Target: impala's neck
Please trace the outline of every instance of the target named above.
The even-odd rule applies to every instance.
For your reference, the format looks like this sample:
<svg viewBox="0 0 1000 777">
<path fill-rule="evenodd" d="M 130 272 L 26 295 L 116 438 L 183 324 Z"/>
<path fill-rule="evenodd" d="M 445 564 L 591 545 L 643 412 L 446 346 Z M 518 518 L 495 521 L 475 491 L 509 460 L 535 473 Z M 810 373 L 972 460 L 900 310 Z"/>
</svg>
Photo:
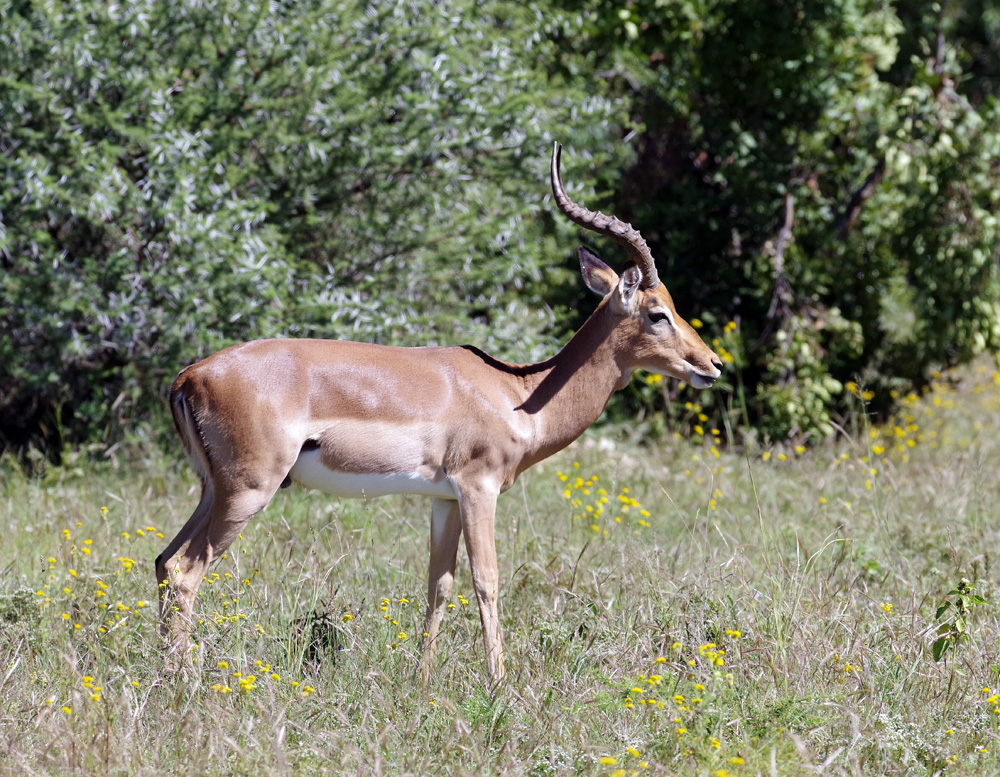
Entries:
<svg viewBox="0 0 1000 777">
<path fill-rule="evenodd" d="M 536 430 L 535 442 L 524 463 L 522 469 L 551 455 L 571 443 L 596 421 L 613 393 L 627 384 L 632 369 L 624 364 L 617 344 L 625 339 L 618 329 L 623 320 L 613 315 L 607 304 L 602 304 L 561 351 L 548 361 L 538 365 L 527 378 L 528 397 L 518 409 L 532 417 Z"/>
</svg>

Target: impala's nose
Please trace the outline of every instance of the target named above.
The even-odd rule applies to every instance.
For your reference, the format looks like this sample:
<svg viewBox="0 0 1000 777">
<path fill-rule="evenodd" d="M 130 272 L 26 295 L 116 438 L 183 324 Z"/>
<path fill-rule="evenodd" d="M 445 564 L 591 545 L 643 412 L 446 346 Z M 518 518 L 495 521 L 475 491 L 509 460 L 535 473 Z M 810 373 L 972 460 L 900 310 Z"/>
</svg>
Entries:
<svg viewBox="0 0 1000 777">
<path fill-rule="evenodd" d="M 717 357 L 712 359 L 712 364 L 718 371 L 721 375 L 723 368 L 723 364 L 721 360 Z"/>
</svg>

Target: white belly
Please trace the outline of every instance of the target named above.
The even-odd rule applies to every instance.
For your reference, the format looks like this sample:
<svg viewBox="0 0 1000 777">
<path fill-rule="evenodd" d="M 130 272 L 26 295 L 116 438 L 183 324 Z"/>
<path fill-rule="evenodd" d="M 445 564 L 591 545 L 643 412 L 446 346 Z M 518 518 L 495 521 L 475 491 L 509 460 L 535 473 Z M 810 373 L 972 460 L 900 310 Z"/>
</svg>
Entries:
<svg viewBox="0 0 1000 777">
<path fill-rule="evenodd" d="M 323 465 L 319 449 L 302 452 L 289 472 L 292 481 L 304 486 L 347 498 L 370 498 L 392 494 L 413 494 L 457 500 L 457 494 L 450 480 L 446 476 L 436 481 L 429 480 L 415 473 L 398 473 L 387 475 L 349 473 L 332 470 Z"/>
</svg>

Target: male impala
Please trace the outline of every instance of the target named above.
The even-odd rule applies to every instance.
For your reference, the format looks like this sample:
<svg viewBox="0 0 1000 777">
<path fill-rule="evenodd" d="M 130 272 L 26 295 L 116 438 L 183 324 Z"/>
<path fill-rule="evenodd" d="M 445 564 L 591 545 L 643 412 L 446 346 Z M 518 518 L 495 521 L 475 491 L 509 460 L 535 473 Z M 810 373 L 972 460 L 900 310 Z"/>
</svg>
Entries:
<svg viewBox="0 0 1000 777">
<path fill-rule="evenodd" d="M 708 388 L 721 373 L 721 361 L 677 313 L 670 295 L 659 279 L 647 244 L 629 224 L 576 205 L 565 193 L 559 172 L 560 148 L 556 143 L 551 162 L 551 182 L 556 205 L 571 220 L 624 246 L 632 258 L 621 277 L 585 247 L 578 252 L 586 286 L 604 297 L 595 312 L 558 355 L 537 365 L 502 363 L 471 346 L 402 348 L 341 341 L 276 339 L 233 345 L 182 371 L 172 386 L 169 403 L 186 452 L 203 482 L 200 502 L 189 520 L 156 561 L 164 634 L 177 655 L 187 651 L 194 598 L 208 567 L 222 555 L 254 515 L 264 509 L 280 487 L 295 483 L 345 497 L 374 497 L 398 492 L 432 497 L 429 577 L 422 676 L 429 681 L 435 642 L 453 581 L 459 540 L 463 532 L 481 618 L 488 672 L 495 681 L 505 674 L 497 607 L 498 573 L 494 528 L 496 501 L 526 468 L 567 446 L 595 422 L 612 394 L 626 385 L 636 368 L 674 377 L 700 388 Z"/>
</svg>

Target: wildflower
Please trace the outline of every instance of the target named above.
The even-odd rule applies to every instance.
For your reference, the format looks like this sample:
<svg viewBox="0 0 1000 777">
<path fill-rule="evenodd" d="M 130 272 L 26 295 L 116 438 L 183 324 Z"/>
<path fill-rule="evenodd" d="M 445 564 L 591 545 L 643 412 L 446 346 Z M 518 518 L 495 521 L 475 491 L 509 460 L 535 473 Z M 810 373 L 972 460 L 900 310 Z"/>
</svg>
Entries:
<svg viewBox="0 0 1000 777">
<path fill-rule="evenodd" d="M 606 765 L 617 765 L 617 758 L 610 756 L 603 756 L 599 758 L 599 763 Z"/>
<path fill-rule="evenodd" d="M 639 758 L 641 754 L 636 748 L 629 746 L 626 750 L 629 754 L 635 758 Z"/>
<path fill-rule="evenodd" d="M 253 675 L 247 675 L 247 676 L 239 678 L 239 684 L 241 691 L 248 693 L 256 688 L 256 677 Z"/>
</svg>

